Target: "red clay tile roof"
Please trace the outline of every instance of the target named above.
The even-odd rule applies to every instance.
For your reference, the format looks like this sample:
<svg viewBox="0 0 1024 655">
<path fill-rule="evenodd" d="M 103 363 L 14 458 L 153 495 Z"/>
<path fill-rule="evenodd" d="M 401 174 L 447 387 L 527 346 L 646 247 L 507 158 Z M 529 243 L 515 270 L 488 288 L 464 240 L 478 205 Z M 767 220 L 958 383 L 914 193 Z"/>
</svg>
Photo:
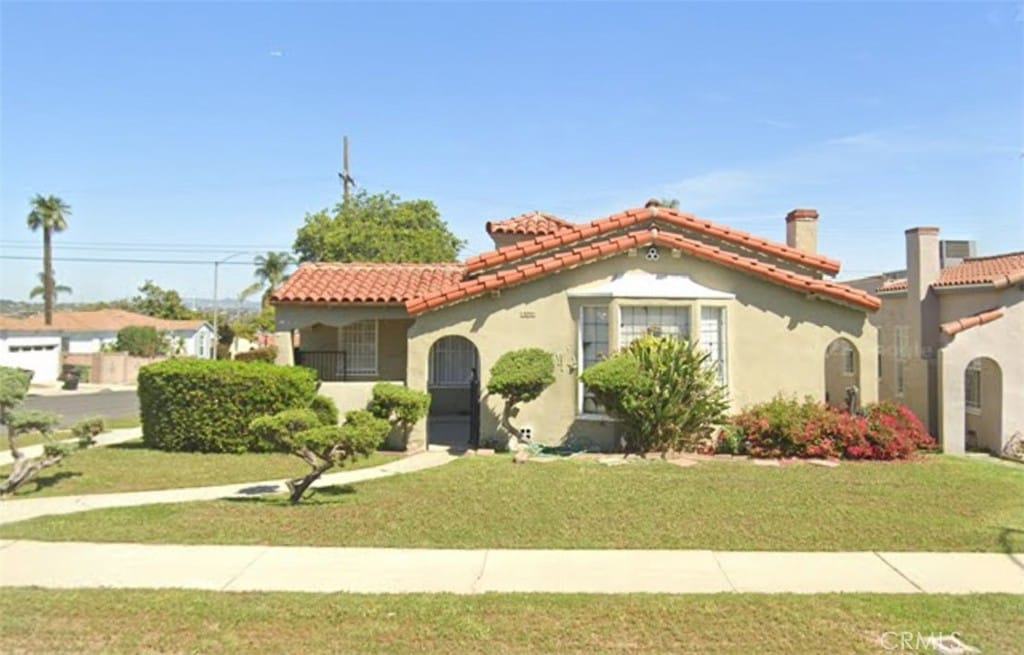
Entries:
<svg viewBox="0 0 1024 655">
<path fill-rule="evenodd" d="M 775 283 L 807 294 L 816 295 L 875 311 L 881 306 L 880 300 L 865 292 L 840 284 L 821 280 L 781 269 L 776 266 L 678 235 L 653 229 L 631 232 L 566 250 L 511 268 L 481 275 L 408 301 L 405 307 L 410 314 L 417 314 L 483 294 L 487 292 L 518 284 L 554 271 L 620 253 L 626 250 L 653 244 L 678 250 L 704 260 L 758 276 Z M 580 235 L 566 242 L 576 241 L 601 228 L 593 224 L 578 231 Z M 621 224 L 632 224 L 630 212 L 611 218 Z M 637 213 L 646 210 L 630 210 Z"/>
<path fill-rule="evenodd" d="M 940 325 L 941 331 L 948 336 L 954 336 L 959 333 L 964 331 L 996 320 L 1000 318 L 1004 315 L 1002 309 L 993 309 L 956 320 L 947 322 Z"/>
<path fill-rule="evenodd" d="M 487 222 L 486 227 L 487 234 L 543 235 L 550 235 L 566 228 L 573 227 L 572 223 L 553 215 L 542 212 L 536 211 L 500 221 Z"/>
<path fill-rule="evenodd" d="M 997 288 L 1001 288 L 1024 281 L 1024 251 L 998 255 L 965 259 L 962 263 L 943 269 L 938 280 L 932 286 L 938 288 L 989 284 Z M 904 291 L 908 288 L 906 278 L 885 281 L 877 290 L 879 293 Z"/>
<path fill-rule="evenodd" d="M 273 303 L 361 303 L 365 302 L 398 304 L 440 288 L 449 287 L 463 280 L 465 268 L 462 263 L 414 264 L 341 263 L 307 263 L 302 265 L 272 297 Z"/>
<path fill-rule="evenodd" d="M 475 273 L 492 267 L 509 263 L 569 244 L 603 235 L 613 231 L 657 221 L 709 236 L 786 261 L 798 264 L 833 275 L 839 272 L 841 266 L 838 261 L 756 237 L 751 234 L 720 225 L 674 209 L 662 207 L 652 207 L 627 210 L 587 224 L 570 226 L 554 234 L 515 244 L 472 258 L 466 262 L 468 273 Z"/>
<path fill-rule="evenodd" d="M 58 332 L 72 333 L 79 332 L 116 332 L 125 327 L 132 326 L 149 326 L 168 331 L 187 330 L 197 330 L 206 322 L 202 320 L 177 320 L 161 319 L 120 309 L 103 309 L 105 310 L 54 312 L 52 325 L 45 325 L 44 315 L 37 315 L 22 319 L 7 317 L 0 317 L 0 329 L 9 331 Z"/>
</svg>

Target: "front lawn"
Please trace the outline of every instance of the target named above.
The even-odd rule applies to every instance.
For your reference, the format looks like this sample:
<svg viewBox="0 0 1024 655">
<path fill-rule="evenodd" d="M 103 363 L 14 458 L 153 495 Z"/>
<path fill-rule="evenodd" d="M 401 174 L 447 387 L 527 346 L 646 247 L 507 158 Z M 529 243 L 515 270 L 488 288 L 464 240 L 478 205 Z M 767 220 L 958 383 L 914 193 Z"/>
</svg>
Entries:
<svg viewBox="0 0 1024 655">
<path fill-rule="evenodd" d="M 313 498 L 294 508 L 278 497 L 119 508 L 37 519 L 0 527 L 0 538 L 118 542 L 465 548 L 574 548 L 856 551 L 889 550 L 1024 552 L 1024 469 L 937 455 L 912 463 L 845 463 L 834 470 L 804 464 L 771 469 L 746 462 L 708 462 L 686 469 L 662 462 L 606 467 L 590 460 L 516 465 L 506 456 L 466 458 L 433 470 L 318 491 Z"/>
<path fill-rule="evenodd" d="M 17 492 L 14 497 L 19 498 L 120 492 L 205 486 L 290 478 L 301 475 L 308 471 L 308 466 L 295 456 L 277 453 L 215 454 L 168 452 L 146 448 L 140 440 L 75 452 L 56 467 L 47 469 Z M 394 454 L 375 453 L 370 457 L 330 471 L 334 472 L 383 464 L 398 457 Z M 10 472 L 11 466 L 0 467 L 0 474 L 4 479 Z"/>
<path fill-rule="evenodd" d="M 62 653 L 193 653 L 246 654 L 254 652 L 365 653 L 781 653 L 885 653 L 897 646 L 899 637 L 884 633 L 959 634 L 962 640 L 986 653 L 1017 653 L 1024 640 L 1024 601 L 1015 596 L 833 595 L 808 596 L 722 595 L 698 596 L 634 595 L 345 595 L 272 594 L 187 591 L 5 589 L 0 598 L 0 651 Z"/>
</svg>

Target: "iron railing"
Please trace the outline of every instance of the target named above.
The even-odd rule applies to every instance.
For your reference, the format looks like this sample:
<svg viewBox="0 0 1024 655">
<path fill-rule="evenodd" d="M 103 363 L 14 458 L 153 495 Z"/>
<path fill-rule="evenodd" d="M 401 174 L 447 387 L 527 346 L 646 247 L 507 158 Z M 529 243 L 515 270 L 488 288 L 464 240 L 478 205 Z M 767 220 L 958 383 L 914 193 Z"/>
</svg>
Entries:
<svg viewBox="0 0 1024 655">
<path fill-rule="evenodd" d="M 296 364 L 314 369 L 321 381 L 347 381 L 349 377 L 347 363 L 347 353 L 343 351 L 304 351 L 300 350 L 297 354 Z"/>
</svg>

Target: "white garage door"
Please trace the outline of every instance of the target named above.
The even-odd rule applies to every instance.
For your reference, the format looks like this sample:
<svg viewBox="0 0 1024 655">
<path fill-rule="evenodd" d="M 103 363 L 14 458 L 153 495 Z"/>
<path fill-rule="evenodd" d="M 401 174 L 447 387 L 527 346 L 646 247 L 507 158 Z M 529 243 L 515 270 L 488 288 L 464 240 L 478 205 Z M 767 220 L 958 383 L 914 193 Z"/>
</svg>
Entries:
<svg viewBox="0 0 1024 655">
<path fill-rule="evenodd" d="M 53 345 L 38 346 L 21 345 L 17 346 L 10 346 L 8 352 L 0 352 L 0 366 L 21 368 L 34 371 L 32 384 L 51 384 L 56 382 L 60 371 L 60 348 Z"/>
</svg>

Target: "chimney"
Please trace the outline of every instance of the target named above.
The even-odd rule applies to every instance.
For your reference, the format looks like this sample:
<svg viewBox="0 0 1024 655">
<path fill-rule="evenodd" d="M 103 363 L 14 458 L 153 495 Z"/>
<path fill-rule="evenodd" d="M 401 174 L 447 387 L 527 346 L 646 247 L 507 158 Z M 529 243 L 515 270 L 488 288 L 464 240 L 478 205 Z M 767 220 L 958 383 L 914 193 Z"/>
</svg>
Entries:
<svg viewBox="0 0 1024 655">
<path fill-rule="evenodd" d="M 909 359 L 905 373 L 905 403 L 920 416 L 925 419 L 932 434 L 941 433 L 938 417 L 938 369 L 936 363 L 936 355 L 940 342 L 938 298 L 930 286 L 939 279 L 941 270 L 939 229 L 935 227 L 917 227 L 906 230 L 907 296 L 905 306 L 905 323 L 908 329 L 909 345 Z M 951 435 L 941 435 L 945 452 L 961 452 L 948 440 Z M 963 438 L 961 434 L 959 443 L 962 450 Z"/>
<path fill-rule="evenodd" d="M 786 218 L 787 230 L 786 242 L 789 246 L 808 253 L 817 254 L 818 230 L 818 223 L 819 215 L 816 209 L 794 209 L 787 214 Z"/>
<path fill-rule="evenodd" d="M 938 280 L 941 271 L 939 228 L 933 227 L 917 227 L 906 230 L 906 260 L 907 266 L 908 300 L 912 303 L 921 303 L 925 299 L 931 284 Z"/>
</svg>

